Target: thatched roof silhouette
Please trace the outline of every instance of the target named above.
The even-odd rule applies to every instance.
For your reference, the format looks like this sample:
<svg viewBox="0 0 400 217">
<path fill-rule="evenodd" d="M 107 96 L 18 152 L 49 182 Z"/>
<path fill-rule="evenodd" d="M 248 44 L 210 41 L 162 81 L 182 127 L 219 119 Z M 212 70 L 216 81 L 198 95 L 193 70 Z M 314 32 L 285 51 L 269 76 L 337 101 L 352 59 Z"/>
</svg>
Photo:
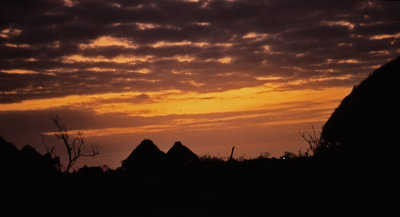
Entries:
<svg viewBox="0 0 400 217">
<path fill-rule="evenodd" d="M 399 147 L 400 115 L 400 56 L 394 60 L 377 69 L 366 79 L 357 86 L 353 88 L 352 92 L 344 98 L 340 105 L 333 113 L 324 126 L 321 137 L 325 141 L 338 147 L 342 152 L 365 156 L 369 158 L 393 161 L 398 158 Z"/>
<path fill-rule="evenodd" d="M 151 140 L 147 139 L 144 139 L 132 152 L 122 163 L 122 168 L 126 168 L 125 169 L 133 167 L 149 167 L 154 166 L 158 164 L 165 159 L 165 153 L 160 150 Z"/>
<path fill-rule="evenodd" d="M 179 163 L 183 164 L 188 162 L 193 161 L 199 160 L 198 156 L 191 151 L 190 149 L 183 145 L 182 144 L 180 141 L 178 141 L 174 143 L 174 144 L 171 148 L 167 153 L 166 156 L 168 160 L 172 162 Z"/>
</svg>

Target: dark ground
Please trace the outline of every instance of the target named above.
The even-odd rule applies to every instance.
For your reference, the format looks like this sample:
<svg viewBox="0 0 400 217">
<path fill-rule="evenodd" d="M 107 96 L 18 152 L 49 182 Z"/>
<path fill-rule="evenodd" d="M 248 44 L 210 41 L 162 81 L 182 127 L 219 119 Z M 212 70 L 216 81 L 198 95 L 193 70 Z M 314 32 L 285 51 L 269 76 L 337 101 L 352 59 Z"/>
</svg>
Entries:
<svg viewBox="0 0 400 217">
<path fill-rule="evenodd" d="M 263 157 L 239 161 L 233 160 L 226 161 L 210 157 L 204 157 L 184 164 L 165 161 L 150 166 L 142 165 L 132 169 L 122 167 L 115 170 L 105 169 L 98 167 L 85 167 L 74 173 L 59 173 L 45 156 L 37 155 L 32 151 L 19 151 L 11 144 L 1 139 L 1 194 L 2 198 L 0 216 L 116 216 L 182 216 L 186 217 L 197 216 L 290 216 L 396 216 L 397 211 L 395 199 L 398 195 L 398 180 L 396 176 L 400 169 L 392 165 L 384 165 L 379 162 L 363 161 L 361 157 L 331 154 L 322 156 L 289 156 L 279 159 Z"/>
</svg>

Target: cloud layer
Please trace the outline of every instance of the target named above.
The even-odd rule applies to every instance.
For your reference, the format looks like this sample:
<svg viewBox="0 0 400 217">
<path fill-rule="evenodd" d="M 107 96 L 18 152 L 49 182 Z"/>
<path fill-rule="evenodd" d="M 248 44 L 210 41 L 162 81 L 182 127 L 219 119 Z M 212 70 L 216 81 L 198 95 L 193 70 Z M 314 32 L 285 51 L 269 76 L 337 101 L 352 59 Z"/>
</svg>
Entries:
<svg viewBox="0 0 400 217">
<path fill-rule="evenodd" d="M 104 0 L 97 1 L 83 0 L 36 0 L 6 1 L 0 2 L 0 103 L 18 102 L 22 100 L 72 95 L 132 91 L 153 91 L 174 89 L 184 91 L 211 92 L 272 83 L 285 83 L 298 80 L 305 81 L 295 85 L 285 86 L 281 88 L 314 88 L 330 86 L 348 86 L 358 81 L 373 69 L 399 53 L 400 29 L 399 4 L 395 2 L 355 1 L 316 1 L 304 3 L 292 0 L 276 1 L 212 1 L 208 0 L 190 1 L 144 1 Z M 276 80 L 258 78 L 280 77 Z"/>
</svg>

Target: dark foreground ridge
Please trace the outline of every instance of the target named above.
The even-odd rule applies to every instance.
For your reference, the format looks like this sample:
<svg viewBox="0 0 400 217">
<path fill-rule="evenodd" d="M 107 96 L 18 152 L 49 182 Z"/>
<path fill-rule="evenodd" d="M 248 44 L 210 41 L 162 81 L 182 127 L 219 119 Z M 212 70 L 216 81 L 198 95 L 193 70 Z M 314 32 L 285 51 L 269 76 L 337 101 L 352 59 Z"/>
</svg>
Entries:
<svg viewBox="0 0 400 217">
<path fill-rule="evenodd" d="M 400 129 L 400 57 L 383 66 L 375 71 L 359 85 L 354 87 L 352 91 L 348 96 L 344 98 L 340 105 L 334 112 L 324 126 L 321 137 L 331 148 L 353 157 L 359 157 L 366 161 L 376 160 L 382 163 L 389 164 L 400 164 L 400 158 L 398 157 L 400 149 L 399 135 Z"/>
<path fill-rule="evenodd" d="M 109 169 L 98 167 L 84 167 L 72 173 L 59 172 L 59 159 L 53 159 L 49 154 L 42 155 L 29 145 L 19 150 L 12 144 L 0 137 L 0 170 L 2 190 L 0 216 L 94 216 L 158 216 L 182 217 L 245 216 L 312 216 L 352 216 L 398 216 L 398 205 L 394 199 L 399 195 L 399 144 L 398 136 L 400 119 L 398 103 L 400 92 L 399 78 L 400 68 L 400 59 L 398 58 L 377 70 L 350 93 L 332 115 L 325 125 L 320 140 L 311 141 L 311 155 L 286 153 L 279 159 L 262 156 L 253 159 L 227 160 L 207 156 L 199 157 L 180 142 L 176 142 L 167 153 L 162 152 L 150 139 L 143 140 L 122 163 L 118 169 Z"/>
</svg>

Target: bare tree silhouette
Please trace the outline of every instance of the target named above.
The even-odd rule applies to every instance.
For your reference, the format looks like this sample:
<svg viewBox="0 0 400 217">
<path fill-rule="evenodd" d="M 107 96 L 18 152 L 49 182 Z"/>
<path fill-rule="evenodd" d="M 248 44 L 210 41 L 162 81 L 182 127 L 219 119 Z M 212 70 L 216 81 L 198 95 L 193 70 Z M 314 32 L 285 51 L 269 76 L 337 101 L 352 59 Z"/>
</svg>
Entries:
<svg viewBox="0 0 400 217">
<path fill-rule="evenodd" d="M 80 130 L 71 140 L 71 134 L 69 133 L 67 128 L 62 121 L 58 115 L 51 115 L 51 118 L 57 129 L 57 131 L 55 134 L 56 138 L 62 141 L 68 156 L 68 162 L 65 167 L 59 163 L 59 170 L 65 172 L 69 172 L 78 159 L 82 157 L 92 157 L 96 156 L 100 153 L 98 145 L 93 145 L 95 144 L 90 145 L 90 149 L 88 151 L 88 146 L 86 143 L 85 138 L 82 132 Z M 47 151 L 53 158 L 57 159 L 60 157 L 54 152 L 55 146 L 48 148 L 45 143 L 44 144 Z"/>
<path fill-rule="evenodd" d="M 300 135 L 308 145 L 308 146 L 305 152 L 305 156 L 312 156 L 316 154 L 322 147 L 323 146 L 323 142 L 318 135 L 320 135 L 321 133 L 319 132 L 317 136 L 317 133 L 313 125 L 310 127 L 312 127 L 313 133 L 311 134 L 306 134 L 305 132 L 299 133 Z"/>
</svg>

